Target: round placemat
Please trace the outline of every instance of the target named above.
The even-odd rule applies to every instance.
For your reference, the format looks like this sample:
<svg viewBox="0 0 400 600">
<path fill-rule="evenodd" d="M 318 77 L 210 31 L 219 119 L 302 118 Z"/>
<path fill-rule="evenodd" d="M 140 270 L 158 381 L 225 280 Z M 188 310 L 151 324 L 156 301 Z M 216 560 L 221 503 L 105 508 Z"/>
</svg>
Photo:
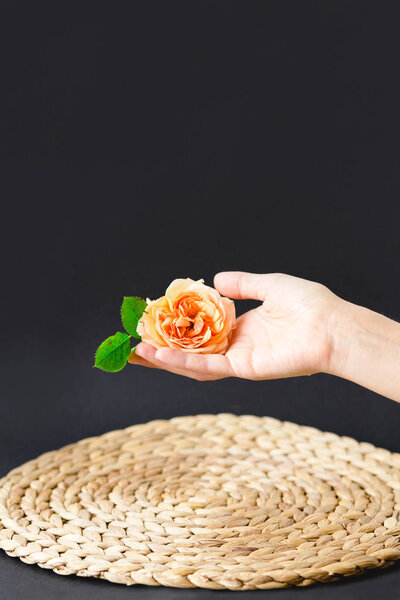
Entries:
<svg viewBox="0 0 400 600">
<path fill-rule="evenodd" d="M 273 588 L 322 582 L 374 568 L 387 566 L 400 557 L 400 455 L 348 438 L 272 418 L 221 414 L 184 417 L 149 422 L 84 440 L 45 454 L 15 469 L 0 481 L 0 546 L 10 555 L 59 573 L 102 578 L 117 583 L 241 590 Z"/>
</svg>

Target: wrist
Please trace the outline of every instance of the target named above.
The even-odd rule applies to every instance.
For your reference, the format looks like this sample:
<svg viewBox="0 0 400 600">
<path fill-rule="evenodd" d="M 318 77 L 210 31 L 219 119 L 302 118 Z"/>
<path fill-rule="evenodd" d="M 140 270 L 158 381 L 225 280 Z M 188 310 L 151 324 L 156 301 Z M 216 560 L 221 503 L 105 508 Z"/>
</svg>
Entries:
<svg viewBox="0 0 400 600">
<path fill-rule="evenodd" d="M 343 377 L 347 370 L 347 366 L 350 360 L 352 349 L 352 345 L 356 337 L 357 321 L 357 313 L 366 309 L 339 298 L 338 299 L 337 305 L 330 315 L 327 325 L 327 343 L 328 349 L 326 354 L 327 358 L 323 367 L 322 372 L 336 376 Z"/>
<path fill-rule="evenodd" d="M 392 399 L 400 401 L 400 324 L 384 316 L 366 308 L 342 300 L 329 321 L 328 331 L 329 357 L 325 366 L 324 372 L 347 379 Z"/>
</svg>

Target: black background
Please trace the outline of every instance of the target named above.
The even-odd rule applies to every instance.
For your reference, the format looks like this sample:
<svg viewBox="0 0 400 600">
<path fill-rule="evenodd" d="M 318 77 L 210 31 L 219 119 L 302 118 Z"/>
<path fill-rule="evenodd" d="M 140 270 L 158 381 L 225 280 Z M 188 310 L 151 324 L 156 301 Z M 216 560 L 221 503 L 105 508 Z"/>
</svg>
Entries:
<svg viewBox="0 0 400 600">
<path fill-rule="evenodd" d="M 353 384 L 325 375 L 266 382 L 233 380 L 201 383 L 166 373 L 129 366 L 119 374 L 106 374 L 91 367 L 97 343 L 120 328 L 119 309 L 122 295 L 160 296 L 174 277 L 204 278 L 209 285 L 218 270 L 280 271 L 322 282 L 340 296 L 400 320 L 399 212 L 399 51 L 397 2 L 276 0 L 149 2 L 2 2 L 1 71 L 2 258 L 3 262 L 1 359 L 3 388 L 0 418 L 0 475 L 45 451 L 110 430 L 153 419 L 188 414 L 226 412 L 272 416 L 322 428 L 399 451 L 399 405 Z M 58 576 L 0 554 L 0 588 L 7 598 L 159 598 L 226 597 L 230 592 L 129 588 L 98 581 Z M 394 569 L 304 590 L 256 592 L 260 597 L 366 598 L 395 597 L 400 587 L 400 570 Z M 255 304 L 244 302 L 237 304 L 239 314 Z"/>
</svg>

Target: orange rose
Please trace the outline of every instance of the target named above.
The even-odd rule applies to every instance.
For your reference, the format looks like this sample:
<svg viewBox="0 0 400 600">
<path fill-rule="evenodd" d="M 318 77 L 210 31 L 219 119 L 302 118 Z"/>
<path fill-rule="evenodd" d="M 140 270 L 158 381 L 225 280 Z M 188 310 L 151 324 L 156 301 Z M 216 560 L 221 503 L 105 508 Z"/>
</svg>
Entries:
<svg viewBox="0 0 400 600">
<path fill-rule="evenodd" d="M 154 301 L 147 299 L 148 304 L 137 326 L 137 331 L 143 341 L 157 348 L 168 347 L 196 353 L 217 353 L 222 354 L 226 351 L 229 341 L 229 334 L 235 326 L 235 307 L 233 301 L 220 295 L 214 288 L 204 285 L 204 280 L 195 281 L 189 278 L 174 280 L 167 289 L 165 295 Z"/>
</svg>

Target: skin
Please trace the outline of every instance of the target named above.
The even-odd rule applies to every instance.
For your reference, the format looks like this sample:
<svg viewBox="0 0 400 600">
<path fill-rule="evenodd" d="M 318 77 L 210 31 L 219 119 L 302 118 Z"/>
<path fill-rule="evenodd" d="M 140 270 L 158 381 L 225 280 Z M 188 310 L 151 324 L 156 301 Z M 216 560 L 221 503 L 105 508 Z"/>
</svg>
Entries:
<svg viewBox="0 0 400 600">
<path fill-rule="evenodd" d="M 234 299 L 256 299 L 261 305 L 238 318 L 226 355 L 211 354 L 207 355 L 194 354 L 168 348 L 156 349 L 149 344 L 140 342 L 128 361 L 133 364 L 162 369 L 201 381 L 233 377 L 255 380 L 271 379 L 307 375 L 323 372 L 348 379 L 394 400 L 400 401 L 400 324 L 379 314 L 341 299 L 321 284 L 283 274 L 256 274 L 241 272 L 224 272 L 216 275 L 214 285 L 221 295 Z"/>
</svg>

